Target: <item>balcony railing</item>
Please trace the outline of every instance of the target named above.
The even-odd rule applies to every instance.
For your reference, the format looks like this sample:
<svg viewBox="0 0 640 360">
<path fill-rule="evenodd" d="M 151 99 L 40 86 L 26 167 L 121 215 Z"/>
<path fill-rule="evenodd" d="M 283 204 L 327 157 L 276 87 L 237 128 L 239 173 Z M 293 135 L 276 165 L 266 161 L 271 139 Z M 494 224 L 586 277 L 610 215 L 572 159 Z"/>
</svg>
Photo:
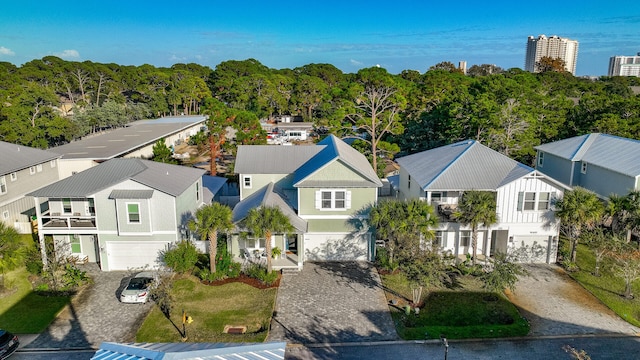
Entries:
<svg viewBox="0 0 640 360">
<path fill-rule="evenodd" d="M 96 228 L 96 219 L 95 215 L 84 216 L 79 213 L 67 214 L 62 214 L 54 212 L 48 212 L 44 214 L 43 213 L 42 218 L 43 228 L 56 228 L 54 229 L 63 228 L 71 229 L 76 228 Z"/>
</svg>

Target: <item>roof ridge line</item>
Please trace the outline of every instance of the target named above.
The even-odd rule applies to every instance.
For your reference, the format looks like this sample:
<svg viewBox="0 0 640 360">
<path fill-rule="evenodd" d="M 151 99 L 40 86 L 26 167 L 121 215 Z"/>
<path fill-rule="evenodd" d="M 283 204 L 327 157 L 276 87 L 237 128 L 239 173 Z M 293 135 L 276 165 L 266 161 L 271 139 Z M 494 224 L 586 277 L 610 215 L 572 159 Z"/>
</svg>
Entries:
<svg viewBox="0 0 640 360">
<path fill-rule="evenodd" d="M 477 143 L 475 140 L 465 140 L 457 143 L 451 144 L 447 146 L 453 146 L 457 144 L 463 143 L 467 142 L 467 145 L 470 141 L 472 144 L 463 151 L 444 167 L 443 168 L 437 175 L 432 178 L 432 180 L 423 186 L 422 189 L 428 188 L 430 184 L 434 183 L 440 176 L 444 173 L 468 151 L 472 148 L 471 147 Z"/>
</svg>

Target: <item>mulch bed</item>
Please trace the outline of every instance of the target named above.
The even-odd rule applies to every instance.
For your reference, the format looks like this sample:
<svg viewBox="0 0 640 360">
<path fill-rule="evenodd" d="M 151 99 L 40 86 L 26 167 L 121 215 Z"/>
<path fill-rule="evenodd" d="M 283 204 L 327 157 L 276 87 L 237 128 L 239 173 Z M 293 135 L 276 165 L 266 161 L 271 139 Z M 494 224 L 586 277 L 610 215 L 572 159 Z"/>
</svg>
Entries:
<svg viewBox="0 0 640 360">
<path fill-rule="evenodd" d="M 245 274 L 241 274 L 239 277 L 233 278 L 229 278 L 221 280 L 213 281 L 200 281 L 204 284 L 212 286 L 217 286 L 237 282 L 241 282 L 259 289 L 266 289 L 270 288 L 279 287 L 280 282 L 282 274 L 278 274 L 278 278 L 273 284 L 269 285 L 264 284 L 260 280 L 246 276 Z"/>
</svg>

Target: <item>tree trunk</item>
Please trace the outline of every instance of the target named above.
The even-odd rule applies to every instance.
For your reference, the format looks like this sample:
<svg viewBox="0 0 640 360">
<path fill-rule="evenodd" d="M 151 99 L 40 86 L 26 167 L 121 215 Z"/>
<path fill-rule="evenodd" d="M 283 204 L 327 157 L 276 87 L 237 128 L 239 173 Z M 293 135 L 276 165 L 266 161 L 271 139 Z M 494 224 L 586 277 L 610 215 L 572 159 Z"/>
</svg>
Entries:
<svg viewBox="0 0 640 360">
<path fill-rule="evenodd" d="M 632 282 L 627 280 L 625 282 L 625 290 L 624 295 L 625 299 L 633 299 L 632 288 L 631 283 L 632 285 Z"/>
<path fill-rule="evenodd" d="M 572 238 L 571 256 L 571 262 L 575 263 L 576 259 L 577 251 L 578 240 L 579 239 L 575 238 L 573 240 Z"/>
<path fill-rule="evenodd" d="M 210 231 L 209 234 L 209 247 L 210 265 L 210 269 L 211 273 L 215 273 L 216 272 L 216 268 L 217 246 L 217 231 Z"/>
<path fill-rule="evenodd" d="M 267 273 L 271 273 L 272 269 L 272 261 L 271 240 L 271 235 L 272 235 L 270 231 L 265 232 L 265 252 L 267 263 Z"/>
<path fill-rule="evenodd" d="M 472 228 L 472 246 L 473 250 L 472 263 L 474 267 L 476 265 L 477 247 L 477 241 L 478 231 L 476 227 L 474 225 Z"/>
</svg>

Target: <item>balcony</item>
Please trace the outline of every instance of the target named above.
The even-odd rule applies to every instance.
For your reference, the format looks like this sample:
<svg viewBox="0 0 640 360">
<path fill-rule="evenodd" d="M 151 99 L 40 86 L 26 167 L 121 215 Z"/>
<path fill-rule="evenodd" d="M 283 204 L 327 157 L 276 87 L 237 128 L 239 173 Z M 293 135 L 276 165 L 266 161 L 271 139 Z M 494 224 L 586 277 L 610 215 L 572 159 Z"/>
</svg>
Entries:
<svg viewBox="0 0 640 360">
<path fill-rule="evenodd" d="M 450 222 L 455 221 L 453 214 L 454 214 L 457 209 L 457 204 L 439 204 L 437 207 L 437 211 L 441 221 L 445 221 Z"/>
<path fill-rule="evenodd" d="M 54 212 L 48 213 L 48 212 L 42 215 L 43 229 L 80 229 L 78 228 L 87 229 L 96 229 L 96 219 L 95 215 L 84 216 L 79 213 L 67 214 L 62 214 Z"/>
</svg>

